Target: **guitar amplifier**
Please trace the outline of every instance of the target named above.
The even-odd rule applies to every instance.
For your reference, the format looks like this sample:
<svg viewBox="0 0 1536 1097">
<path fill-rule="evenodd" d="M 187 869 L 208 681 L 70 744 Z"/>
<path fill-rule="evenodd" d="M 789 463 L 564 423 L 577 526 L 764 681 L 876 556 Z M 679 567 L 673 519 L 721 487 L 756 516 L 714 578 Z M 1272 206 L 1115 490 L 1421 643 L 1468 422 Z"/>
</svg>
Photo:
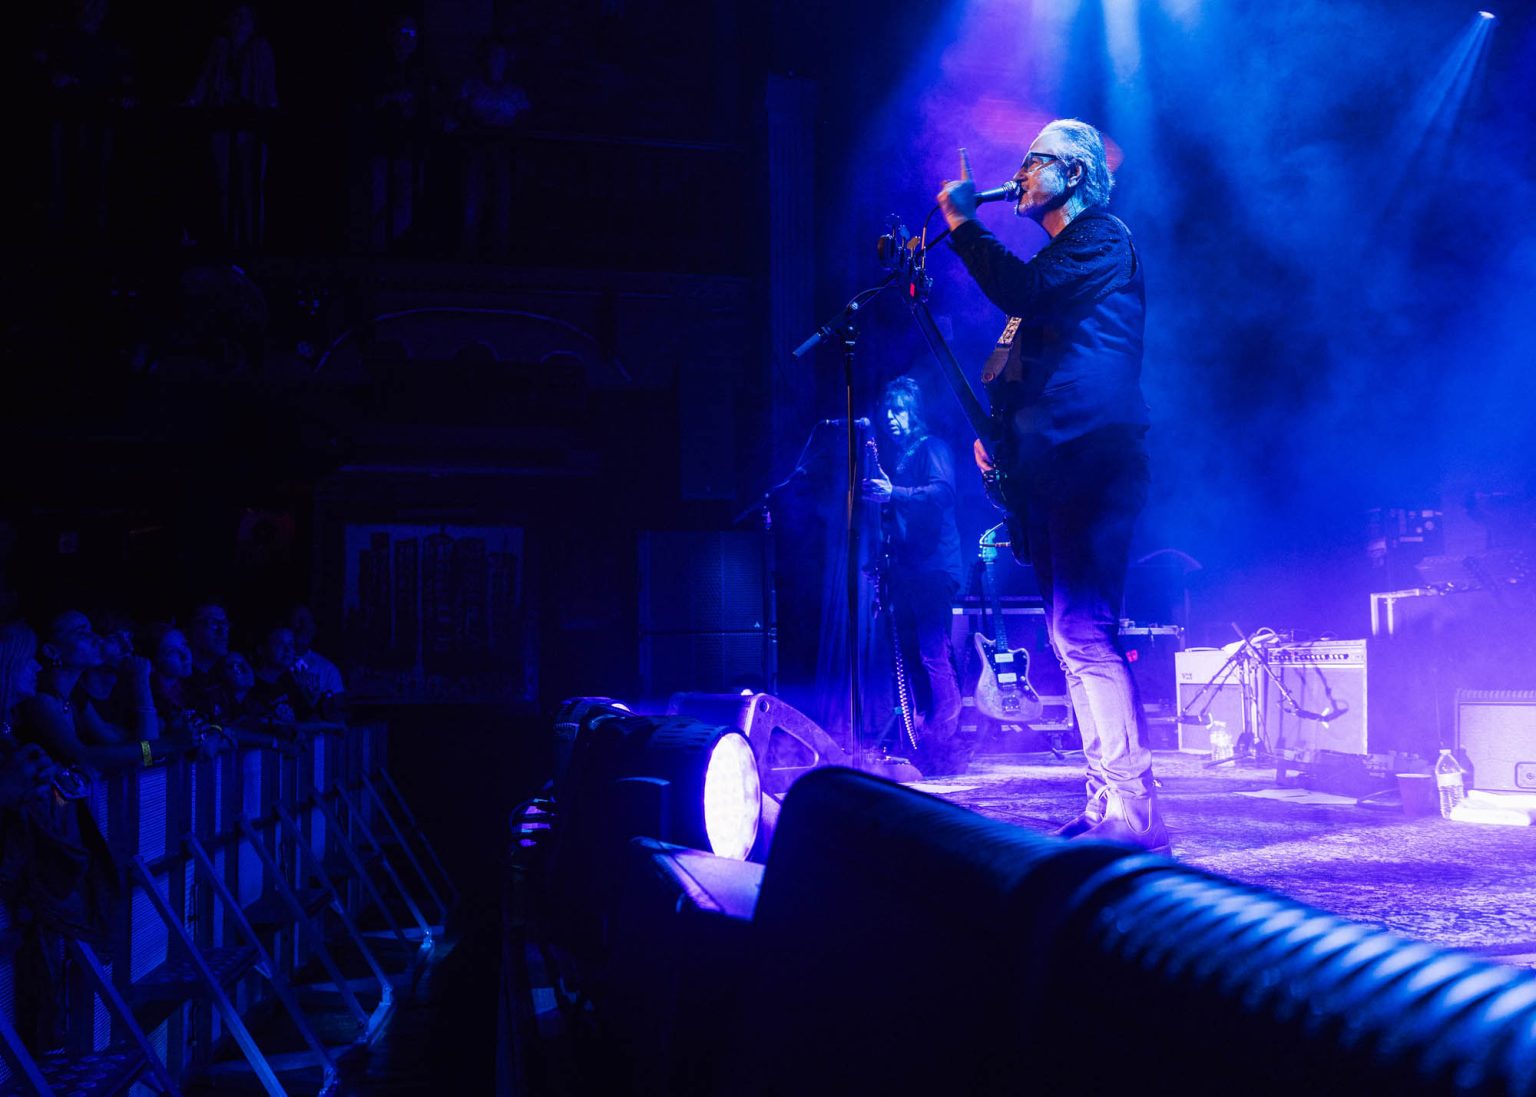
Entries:
<svg viewBox="0 0 1536 1097">
<path fill-rule="evenodd" d="M 1536 690 L 1464 690 L 1456 693 L 1457 748 L 1472 768 L 1470 787 L 1492 791 L 1536 791 Z"/>
<path fill-rule="evenodd" d="M 1266 648 L 1266 662 L 1301 710 L 1317 714 L 1336 711 L 1338 716 L 1325 722 L 1286 711 L 1282 694 L 1268 674 L 1260 673 L 1260 687 L 1266 731 L 1272 749 L 1283 759 L 1303 763 L 1315 762 L 1323 752 L 1360 756 L 1370 753 L 1368 707 L 1369 691 L 1366 640 L 1332 640 L 1276 645 Z"/>
<path fill-rule="evenodd" d="M 1244 728 L 1243 693 L 1240 676 L 1234 672 L 1214 686 L 1206 686 L 1221 675 L 1229 654 L 1219 648 L 1195 648 L 1176 652 L 1173 656 L 1178 707 L 1176 712 L 1192 716 L 1209 716 L 1212 721 L 1224 724 L 1235 741 Z M 1207 754 L 1211 751 L 1210 739 L 1211 725 L 1177 723 L 1177 750 L 1187 753 Z"/>
</svg>

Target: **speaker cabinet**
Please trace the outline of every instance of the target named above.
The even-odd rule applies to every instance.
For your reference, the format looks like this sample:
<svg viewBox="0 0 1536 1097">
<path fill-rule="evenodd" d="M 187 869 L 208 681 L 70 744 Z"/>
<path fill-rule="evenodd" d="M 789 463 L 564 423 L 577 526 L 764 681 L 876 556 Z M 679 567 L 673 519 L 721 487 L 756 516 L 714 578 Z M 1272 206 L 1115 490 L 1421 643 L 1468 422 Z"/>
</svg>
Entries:
<svg viewBox="0 0 1536 1097">
<path fill-rule="evenodd" d="M 693 633 L 762 632 L 764 627 L 763 544 L 760 534 L 737 531 L 645 531 L 639 541 L 640 596 L 639 601 L 639 625 L 642 633 Z"/>
<path fill-rule="evenodd" d="M 766 638 L 763 632 L 698 632 L 689 633 L 641 634 L 639 651 L 640 673 L 643 695 L 658 698 L 683 690 L 728 691 L 764 681 L 766 672 Z"/>
<path fill-rule="evenodd" d="M 1536 691 L 1498 691 L 1458 690 L 1456 696 L 1457 746 L 1472 768 L 1472 788 L 1493 791 L 1536 791 Z"/>
<path fill-rule="evenodd" d="M 1266 731 L 1271 747 L 1285 760 L 1303 763 L 1315 762 L 1323 752 L 1362 756 L 1370 753 L 1368 714 L 1367 645 L 1365 640 L 1338 640 L 1269 646 L 1266 653 L 1268 665 L 1300 710 L 1317 714 L 1335 710 L 1340 715 L 1326 722 L 1287 711 L 1284 695 L 1271 677 L 1260 672 L 1260 687 Z"/>
<path fill-rule="evenodd" d="M 639 668 L 642 694 L 655 698 L 683 690 L 726 691 L 748 686 L 759 689 L 765 683 L 768 658 L 763 578 L 763 545 L 760 535 L 741 532 L 693 531 L 648 531 L 641 535 L 639 545 Z"/>
<path fill-rule="evenodd" d="M 1191 716 L 1208 715 L 1212 721 L 1225 724 L 1235 741 L 1244 727 L 1243 696 L 1239 678 L 1235 672 L 1202 694 L 1208 683 L 1221 674 L 1229 656 L 1223 650 L 1212 648 L 1195 648 L 1174 653 L 1178 713 L 1187 713 Z M 1210 752 L 1210 727 L 1195 724 L 1178 723 L 1178 748 L 1181 752 L 1206 754 Z"/>
</svg>

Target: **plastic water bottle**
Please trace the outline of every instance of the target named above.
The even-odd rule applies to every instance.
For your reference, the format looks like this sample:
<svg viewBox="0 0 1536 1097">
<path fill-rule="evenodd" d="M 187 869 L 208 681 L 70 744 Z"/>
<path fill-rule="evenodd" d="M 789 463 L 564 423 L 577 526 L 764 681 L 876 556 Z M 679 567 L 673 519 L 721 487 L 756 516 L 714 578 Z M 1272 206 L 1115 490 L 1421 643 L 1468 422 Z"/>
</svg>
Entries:
<svg viewBox="0 0 1536 1097">
<path fill-rule="evenodd" d="M 1442 817 L 1449 817 L 1454 807 L 1465 799 L 1465 781 L 1463 768 L 1449 749 L 1441 749 L 1434 768 L 1439 798 L 1440 813 Z"/>
<path fill-rule="evenodd" d="M 1213 720 L 1209 735 L 1212 762 L 1233 758 L 1234 754 L 1234 741 L 1227 724 L 1223 721 Z"/>
</svg>

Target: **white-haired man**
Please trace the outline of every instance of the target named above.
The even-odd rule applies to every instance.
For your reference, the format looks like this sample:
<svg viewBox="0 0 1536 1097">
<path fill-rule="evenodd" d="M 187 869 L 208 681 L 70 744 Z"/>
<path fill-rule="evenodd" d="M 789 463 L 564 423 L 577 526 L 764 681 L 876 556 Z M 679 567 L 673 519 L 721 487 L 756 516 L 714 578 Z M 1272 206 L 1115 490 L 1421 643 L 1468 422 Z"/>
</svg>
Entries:
<svg viewBox="0 0 1536 1097">
<path fill-rule="evenodd" d="M 1087 802 L 1084 812 L 1056 832 L 1066 837 L 1103 838 L 1165 851 L 1169 837 L 1155 798 L 1145 719 L 1117 630 L 1134 522 L 1145 502 L 1149 480 L 1144 438 L 1149 419 L 1140 384 L 1145 306 L 1143 274 L 1128 228 L 1105 209 L 1113 183 L 1100 133 L 1085 122 L 1065 118 L 1044 126 L 1013 177 L 1021 186 L 1015 213 L 1040 223 L 1051 241 L 1027 262 L 1014 255 L 975 219 L 974 188 L 963 153 L 961 180 L 946 182 L 937 199 L 952 231 L 950 243 L 984 293 L 1008 315 L 1009 321 L 983 373 L 997 431 L 976 454 L 985 469 L 990 459 L 1012 482 L 1011 498 L 1022 501 L 1014 526 L 1028 532 L 1028 554 L 1044 599 L 1049 640 L 1065 674 L 1087 761 Z"/>
</svg>

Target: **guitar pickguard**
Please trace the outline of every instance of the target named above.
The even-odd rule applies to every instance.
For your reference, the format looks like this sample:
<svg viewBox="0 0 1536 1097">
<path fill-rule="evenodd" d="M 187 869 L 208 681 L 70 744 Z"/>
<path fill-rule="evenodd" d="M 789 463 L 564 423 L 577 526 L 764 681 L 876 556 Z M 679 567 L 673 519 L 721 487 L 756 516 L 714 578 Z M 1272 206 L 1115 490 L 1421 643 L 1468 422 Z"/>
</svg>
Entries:
<svg viewBox="0 0 1536 1097">
<path fill-rule="evenodd" d="M 981 667 L 975 690 L 975 703 L 978 711 L 996 721 L 1007 723 L 1027 722 L 1038 718 L 1044 709 L 1041 699 L 1028 680 L 1029 653 L 1024 648 L 999 648 L 995 641 L 976 632 L 974 639 Z"/>
</svg>

